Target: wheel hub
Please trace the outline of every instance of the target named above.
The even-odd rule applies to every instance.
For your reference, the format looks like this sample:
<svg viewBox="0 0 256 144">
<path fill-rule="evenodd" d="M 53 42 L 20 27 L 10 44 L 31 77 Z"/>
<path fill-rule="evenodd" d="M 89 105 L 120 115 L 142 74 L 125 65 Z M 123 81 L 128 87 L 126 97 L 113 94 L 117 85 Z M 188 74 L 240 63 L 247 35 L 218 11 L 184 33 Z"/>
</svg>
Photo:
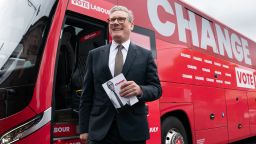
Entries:
<svg viewBox="0 0 256 144">
<path fill-rule="evenodd" d="M 172 129 L 168 131 L 165 138 L 165 144 L 184 144 L 184 139 L 182 135 L 178 132 Z"/>
</svg>

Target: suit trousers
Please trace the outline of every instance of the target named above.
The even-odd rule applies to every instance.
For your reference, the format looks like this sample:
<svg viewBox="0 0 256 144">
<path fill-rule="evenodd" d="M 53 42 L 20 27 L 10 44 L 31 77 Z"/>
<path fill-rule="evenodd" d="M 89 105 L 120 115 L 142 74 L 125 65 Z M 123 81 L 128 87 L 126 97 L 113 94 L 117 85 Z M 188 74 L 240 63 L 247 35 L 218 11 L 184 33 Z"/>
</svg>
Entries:
<svg viewBox="0 0 256 144">
<path fill-rule="evenodd" d="M 89 141 L 89 144 L 146 144 L 146 141 L 124 141 L 120 135 L 119 132 L 117 125 L 115 120 L 114 120 L 111 126 L 109 131 L 108 132 L 106 136 L 103 140 L 99 141 Z"/>
</svg>

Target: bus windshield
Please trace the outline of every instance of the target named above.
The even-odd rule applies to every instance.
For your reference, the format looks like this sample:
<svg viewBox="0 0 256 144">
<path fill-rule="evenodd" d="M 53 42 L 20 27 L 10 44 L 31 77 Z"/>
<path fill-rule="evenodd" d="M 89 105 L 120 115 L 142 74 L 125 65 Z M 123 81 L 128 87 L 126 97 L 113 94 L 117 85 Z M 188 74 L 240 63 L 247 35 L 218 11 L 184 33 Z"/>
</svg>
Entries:
<svg viewBox="0 0 256 144">
<path fill-rule="evenodd" d="M 5 0 L 0 0 L 0 19 L 1 23 L 0 32 L 0 118 L 3 118 L 19 111 L 25 107 L 31 99 L 33 92 L 34 85 L 36 80 L 37 74 L 45 40 L 48 33 L 49 26 L 51 21 L 51 16 L 53 12 L 53 8 L 56 0 L 17 0 L 13 1 Z"/>
</svg>

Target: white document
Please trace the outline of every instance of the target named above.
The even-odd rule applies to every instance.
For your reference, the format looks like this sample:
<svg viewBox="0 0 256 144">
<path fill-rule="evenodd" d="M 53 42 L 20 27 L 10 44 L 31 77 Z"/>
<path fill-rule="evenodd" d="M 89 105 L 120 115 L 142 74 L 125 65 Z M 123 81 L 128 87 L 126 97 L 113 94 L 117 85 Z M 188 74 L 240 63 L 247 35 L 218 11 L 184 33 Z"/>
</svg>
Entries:
<svg viewBox="0 0 256 144">
<path fill-rule="evenodd" d="M 121 108 L 121 107 L 126 105 L 127 104 L 131 106 L 138 102 L 138 100 L 136 96 L 132 96 L 127 98 L 125 97 L 121 97 L 119 94 L 122 83 L 126 81 L 126 80 L 123 74 L 122 73 L 113 78 L 103 84 L 102 85 L 105 91 L 113 104 L 115 108 Z"/>
</svg>

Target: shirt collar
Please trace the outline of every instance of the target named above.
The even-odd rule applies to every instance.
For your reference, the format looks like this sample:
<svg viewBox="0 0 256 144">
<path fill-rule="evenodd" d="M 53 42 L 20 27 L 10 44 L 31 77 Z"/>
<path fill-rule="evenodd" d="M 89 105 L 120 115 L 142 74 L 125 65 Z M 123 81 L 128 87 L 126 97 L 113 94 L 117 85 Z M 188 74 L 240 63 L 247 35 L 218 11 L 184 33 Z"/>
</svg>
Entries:
<svg viewBox="0 0 256 144">
<path fill-rule="evenodd" d="M 130 44 L 130 39 L 129 39 L 123 43 L 122 44 L 122 45 L 125 49 L 127 52 Z M 120 44 L 116 43 L 113 39 L 112 41 L 112 44 L 111 44 L 114 49 L 113 50 Z"/>
</svg>

